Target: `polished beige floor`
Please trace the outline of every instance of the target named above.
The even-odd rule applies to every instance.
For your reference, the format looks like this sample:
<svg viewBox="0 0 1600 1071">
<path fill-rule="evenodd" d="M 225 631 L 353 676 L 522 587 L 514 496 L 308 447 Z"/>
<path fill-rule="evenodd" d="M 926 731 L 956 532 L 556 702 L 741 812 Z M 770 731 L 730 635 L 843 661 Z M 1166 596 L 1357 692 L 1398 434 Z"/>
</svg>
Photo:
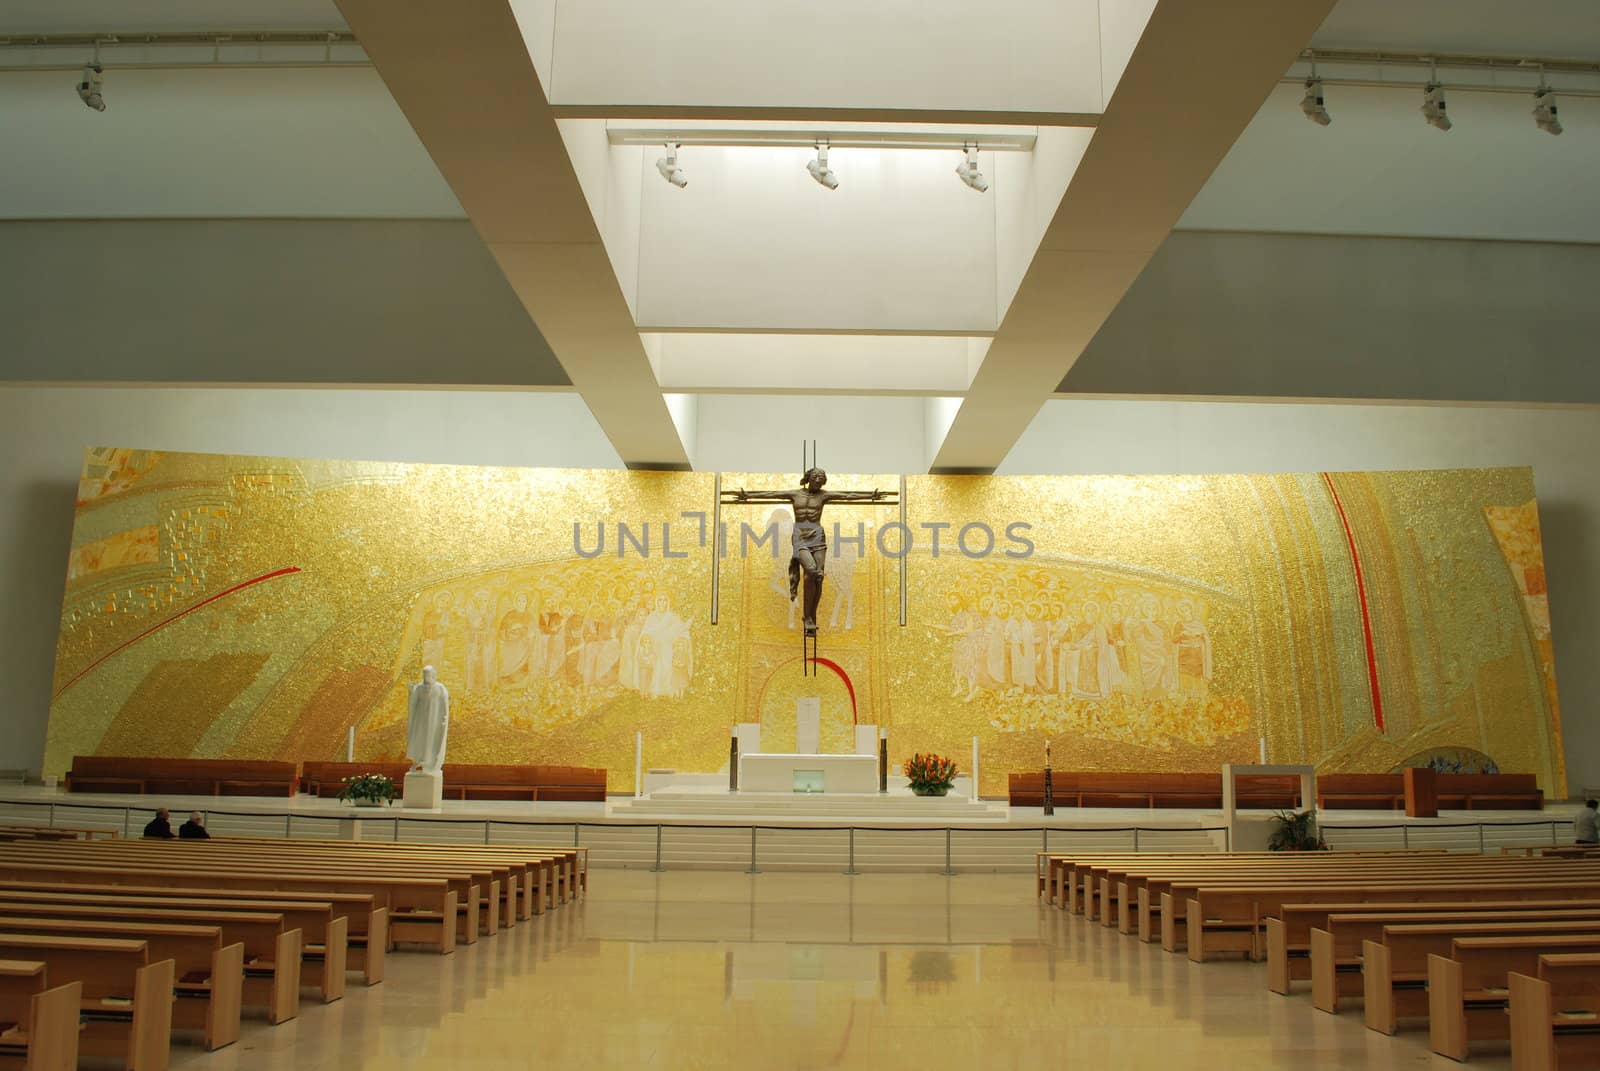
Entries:
<svg viewBox="0 0 1600 1071">
<path fill-rule="evenodd" d="M 276 1028 L 248 1021 L 241 1042 L 215 1054 L 177 1046 L 172 1067 L 224 1071 L 597 1068 L 776 1069 L 868 1068 L 895 1071 L 1064 1068 L 1244 1071 L 1260 1068 L 1330 1069 L 1461 1068 L 1429 1052 L 1424 1029 L 1390 1039 L 1365 1030 L 1357 1013 L 1333 1017 L 1312 1010 L 1308 996 L 1281 997 L 1267 992 L 1262 966 L 1235 962 L 1200 965 L 1035 904 L 1028 876 L 925 876 L 595 871 L 589 898 L 445 957 L 409 953 L 395 956 L 386 982 L 326 1007 L 308 1002 L 297 1020 Z M 1468 1066 L 1503 1071 L 1510 1059 L 1491 1048 Z"/>
</svg>

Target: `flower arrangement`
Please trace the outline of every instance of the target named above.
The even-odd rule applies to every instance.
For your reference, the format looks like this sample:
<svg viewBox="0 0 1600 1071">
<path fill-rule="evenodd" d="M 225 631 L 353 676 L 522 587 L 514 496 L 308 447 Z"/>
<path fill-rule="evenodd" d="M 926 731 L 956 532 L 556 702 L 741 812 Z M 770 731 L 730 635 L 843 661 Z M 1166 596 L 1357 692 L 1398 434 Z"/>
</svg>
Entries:
<svg viewBox="0 0 1600 1071">
<path fill-rule="evenodd" d="M 343 786 L 338 794 L 339 800 L 347 800 L 360 805 L 383 805 L 396 798 L 399 794 L 393 779 L 383 774 L 362 774 L 341 778 Z"/>
<path fill-rule="evenodd" d="M 958 771 L 954 761 L 932 753 L 916 753 L 905 761 L 903 770 L 913 792 L 920 796 L 943 796 L 947 794 Z"/>
</svg>

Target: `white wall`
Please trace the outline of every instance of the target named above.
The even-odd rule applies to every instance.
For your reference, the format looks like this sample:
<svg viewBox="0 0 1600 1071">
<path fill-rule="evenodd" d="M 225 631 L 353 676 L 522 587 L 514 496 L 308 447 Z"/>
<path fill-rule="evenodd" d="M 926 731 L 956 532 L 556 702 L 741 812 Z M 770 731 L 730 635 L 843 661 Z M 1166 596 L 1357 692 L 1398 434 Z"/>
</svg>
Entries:
<svg viewBox="0 0 1600 1071">
<path fill-rule="evenodd" d="M 1595 478 L 1595 459 L 1600 456 L 1600 408 L 1379 405 L 1056 399 L 1048 402 L 998 470 L 1002 474 L 1073 473 L 1234 473 L 1533 466 L 1542 522 L 1570 792 L 1600 786 L 1600 664 L 1593 654 L 1600 645 L 1600 563 L 1600 485 Z"/>
<path fill-rule="evenodd" d="M 72 71 L 0 72 L 0 138 L 6 164 L 0 168 L 0 218 L 238 218 L 242 217 L 463 218 L 464 213 L 374 69 L 231 69 L 143 70 L 118 68 L 107 59 L 104 114 L 86 109 L 73 91 L 78 76 Z"/>
<path fill-rule="evenodd" d="M 0 512 L 7 520 L 0 528 L 0 679 L 5 679 L 8 709 L 0 713 L 0 768 L 38 768 L 43 752 L 55 647 L 78 478 L 86 445 L 118 445 L 188 451 L 443 463 L 575 467 L 619 467 L 620 460 L 577 395 L 569 393 L 0 387 Z"/>
<path fill-rule="evenodd" d="M 678 153 L 690 184 L 677 189 L 655 175 L 655 153 L 644 153 L 637 318 L 641 328 L 704 329 L 908 331 L 927 334 L 993 331 L 996 323 L 995 204 L 1002 195 L 999 184 L 984 195 L 968 189 L 953 175 L 959 152 L 834 148 L 829 161 L 841 184 L 833 191 L 816 184 L 805 169 L 813 149 L 687 146 Z"/>
<path fill-rule="evenodd" d="M 818 108 L 939 109 L 1096 113 L 1102 97 L 1099 0 L 859 0 L 789 5 L 727 0 L 647 4 L 632 0 L 583 0 L 557 5 L 550 98 L 554 105 L 805 106 Z"/>
<path fill-rule="evenodd" d="M 1278 86 L 1180 219 L 1179 228 L 1586 242 L 1600 241 L 1600 115 L 1600 99 L 1559 97 L 1560 114 L 1567 131 L 1557 138 L 1538 130 L 1532 118 L 1530 94 L 1446 92 L 1454 129 L 1445 133 L 1426 126 L 1419 112 L 1421 90 L 1326 86 L 1324 95 L 1333 123 L 1323 128 L 1305 120 L 1299 109 L 1301 85 Z"/>
<path fill-rule="evenodd" d="M 817 440 L 819 464 L 826 470 L 871 473 L 909 473 L 927 470 L 924 449 L 925 398 L 917 397 L 889 397 L 707 394 L 699 396 L 696 444 L 692 452 L 698 470 L 791 473 L 799 474 L 802 441 Z"/>
</svg>

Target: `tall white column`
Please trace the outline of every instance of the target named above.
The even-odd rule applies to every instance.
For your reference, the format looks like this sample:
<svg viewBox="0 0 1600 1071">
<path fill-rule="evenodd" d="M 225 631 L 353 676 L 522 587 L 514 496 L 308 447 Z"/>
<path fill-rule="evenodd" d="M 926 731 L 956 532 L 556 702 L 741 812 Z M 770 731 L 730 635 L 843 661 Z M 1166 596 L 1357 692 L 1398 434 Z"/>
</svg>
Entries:
<svg viewBox="0 0 1600 1071">
<path fill-rule="evenodd" d="M 348 728 L 347 741 L 347 751 L 346 762 L 353 762 L 353 754 L 355 731 L 354 725 Z"/>
<path fill-rule="evenodd" d="M 637 731 L 636 736 L 635 761 L 635 798 L 642 798 L 643 794 L 642 775 L 642 731 Z"/>
<path fill-rule="evenodd" d="M 972 736 L 971 786 L 971 799 L 977 801 L 979 797 L 979 740 L 978 736 Z"/>
</svg>

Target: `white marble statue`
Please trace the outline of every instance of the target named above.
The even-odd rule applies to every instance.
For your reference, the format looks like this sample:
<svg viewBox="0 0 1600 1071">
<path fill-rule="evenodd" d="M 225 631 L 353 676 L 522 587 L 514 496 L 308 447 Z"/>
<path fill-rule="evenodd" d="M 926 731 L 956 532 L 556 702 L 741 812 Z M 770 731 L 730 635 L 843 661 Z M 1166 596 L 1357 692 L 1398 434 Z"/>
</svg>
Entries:
<svg viewBox="0 0 1600 1071">
<path fill-rule="evenodd" d="M 436 774 L 440 772 L 445 756 L 448 731 L 449 695 L 445 686 L 438 681 L 435 668 L 431 665 L 423 666 L 421 682 L 409 684 L 409 715 L 407 735 L 407 757 L 413 761 L 413 769 Z"/>
</svg>

